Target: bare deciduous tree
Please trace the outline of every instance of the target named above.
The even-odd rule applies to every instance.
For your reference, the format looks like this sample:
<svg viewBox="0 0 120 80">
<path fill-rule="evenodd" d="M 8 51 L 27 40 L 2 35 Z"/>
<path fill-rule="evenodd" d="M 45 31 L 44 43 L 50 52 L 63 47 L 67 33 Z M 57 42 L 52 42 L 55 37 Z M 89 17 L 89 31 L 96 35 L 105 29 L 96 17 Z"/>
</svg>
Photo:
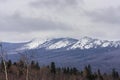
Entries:
<svg viewBox="0 0 120 80">
<path fill-rule="evenodd" d="M 6 80 L 8 80 L 8 75 L 7 71 L 6 58 L 6 54 L 3 49 L 2 42 L 0 44 L 0 52 L 1 50 L 0 55 L 1 60 L 2 59 L 4 67 L 5 76 Z"/>
<path fill-rule="evenodd" d="M 29 53 L 27 49 L 25 51 L 20 53 L 21 52 L 18 52 L 20 56 L 20 59 L 25 63 L 26 67 L 26 80 L 29 80 L 29 66 L 34 57 L 34 54 L 33 53 Z"/>
</svg>

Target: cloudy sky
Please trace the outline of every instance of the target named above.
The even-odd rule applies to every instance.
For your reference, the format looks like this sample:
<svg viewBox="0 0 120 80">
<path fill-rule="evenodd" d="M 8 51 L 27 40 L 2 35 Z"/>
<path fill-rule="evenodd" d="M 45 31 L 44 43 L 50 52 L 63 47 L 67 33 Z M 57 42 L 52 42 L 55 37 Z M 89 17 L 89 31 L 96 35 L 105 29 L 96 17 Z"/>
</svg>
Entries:
<svg viewBox="0 0 120 80">
<path fill-rule="evenodd" d="M 87 36 L 95 38 L 113 40 L 120 40 L 120 1 L 118 0 L 0 0 L 0 40 L 5 41 L 24 41 L 29 40 L 35 38 L 42 38 L 61 37 L 66 37 L 79 38 L 85 36 Z"/>
</svg>

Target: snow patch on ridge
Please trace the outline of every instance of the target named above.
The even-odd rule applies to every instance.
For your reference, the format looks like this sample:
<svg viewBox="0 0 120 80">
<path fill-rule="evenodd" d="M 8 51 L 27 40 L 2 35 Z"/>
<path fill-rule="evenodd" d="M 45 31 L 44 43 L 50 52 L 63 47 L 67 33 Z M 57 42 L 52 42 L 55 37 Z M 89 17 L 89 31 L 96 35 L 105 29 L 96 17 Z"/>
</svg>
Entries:
<svg viewBox="0 0 120 80">
<path fill-rule="evenodd" d="M 34 39 L 29 42 L 27 43 L 29 44 L 25 44 L 21 49 L 34 49 L 39 47 L 39 45 L 40 45 L 47 41 L 46 39 Z"/>
<path fill-rule="evenodd" d="M 50 49 L 48 50 L 54 49 L 58 49 L 67 47 L 74 44 L 74 42 L 75 44 L 77 40 L 76 39 L 68 38 L 62 38 L 58 39 L 55 39 L 54 41 L 54 38 L 52 44 L 49 44 L 46 49 Z M 51 43 L 50 41 L 49 43 Z"/>
<path fill-rule="evenodd" d="M 84 49 L 84 48 L 88 49 L 94 46 L 91 44 L 89 46 L 89 44 L 92 40 L 93 39 L 86 37 L 84 37 L 82 38 L 70 48 L 72 49 L 76 49 L 77 48 Z"/>
<path fill-rule="evenodd" d="M 102 45 L 102 47 L 109 47 L 107 46 L 111 45 L 111 43 L 107 41 L 108 42 L 104 42 Z"/>
<path fill-rule="evenodd" d="M 65 47 L 71 44 L 72 43 L 70 43 L 67 41 L 60 41 L 54 44 L 49 46 L 48 48 L 51 49 L 56 49 Z"/>
</svg>

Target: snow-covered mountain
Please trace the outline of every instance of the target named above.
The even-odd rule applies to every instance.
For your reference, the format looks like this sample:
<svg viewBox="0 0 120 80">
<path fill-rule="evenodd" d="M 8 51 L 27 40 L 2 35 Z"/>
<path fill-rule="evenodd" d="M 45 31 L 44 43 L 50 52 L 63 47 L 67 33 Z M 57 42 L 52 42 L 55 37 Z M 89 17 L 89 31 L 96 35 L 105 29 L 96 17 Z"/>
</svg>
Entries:
<svg viewBox="0 0 120 80">
<path fill-rule="evenodd" d="M 27 48 L 28 54 L 33 53 L 34 53 L 34 60 L 36 60 L 42 65 L 47 65 L 51 62 L 53 61 L 56 62 L 57 66 L 63 66 L 76 67 L 81 69 L 82 68 L 86 65 L 91 64 L 95 70 L 99 68 L 100 69 L 104 69 L 104 71 L 108 71 L 112 69 L 110 68 L 115 68 L 119 70 L 120 72 L 120 64 L 119 66 L 120 60 L 119 61 L 120 53 L 120 41 L 111 41 L 105 40 L 95 39 L 88 37 L 84 37 L 80 39 L 68 38 L 63 38 L 45 39 L 34 39 L 27 42 L 19 43 L 9 43 L 3 42 L 3 48 L 9 55 L 9 59 L 13 60 L 14 61 L 19 59 L 20 58 L 18 52 L 24 52 Z"/>
<path fill-rule="evenodd" d="M 81 39 L 67 38 L 61 38 L 45 39 L 33 39 L 27 42 L 17 43 L 15 43 L 3 42 L 3 47 L 5 50 L 6 51 L 11 54 L 14 53 L 18 52 L 19 51 L 23 51 L 27 49 L 27 50 L 36 49 L 52 50 L 57 50 L 61 51 L 59 50 L 63 51 L 62 50 L 66 51 L 79 49 L 80 50 L 96 49 L 99 48 L 109 48 L 107 47 L 119 48 L 120 46 L 120 41 L 113 41 L 103 40 L 95 39 L 88 37 L 82 37 Z"/>
<path fill-rule="evenodd" d="M 105 47 L 116 47 L 114 48 L 120 47 L 120 41 L 109 41 L 105 40 L 93 39 L 89 37 L 84 37 L 80 39 L 66 38 L 62 38 L 48 39 L 44 40 L 46 39 L 42 40 L 44 39 L 34 39 L 26 44 L 25 44 L 20 48 L 17 50 L 22 49 L 34 49 L 38 48 L 36 49 L 41 48 L 43 48 L 47 50 L 63 49 L 67 50 L 76 49 L 82 49 L 80 50 L 87 49 L 98 48 L 102 47 L 100 48 Z"/>
</svg>

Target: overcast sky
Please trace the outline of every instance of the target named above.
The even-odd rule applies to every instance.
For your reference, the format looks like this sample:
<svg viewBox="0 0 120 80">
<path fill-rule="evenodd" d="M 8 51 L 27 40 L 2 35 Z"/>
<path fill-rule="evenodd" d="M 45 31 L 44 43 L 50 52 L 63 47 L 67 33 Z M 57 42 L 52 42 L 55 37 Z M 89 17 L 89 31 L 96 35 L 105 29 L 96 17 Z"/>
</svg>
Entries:
<svg viewBox="0 0 120 80">
<path fill-rule="evenodd" d="M 95 38 L 113 40 L 120 40 L 120 0 L 0 0 L 0 40 L 5 41 L 23 41 L 30 40 L 34 38 L 42 38 L 61 37 L 68 37 L 77 38 L 79 39 L 80 37 L 87 36 Z"/>
</svg>

